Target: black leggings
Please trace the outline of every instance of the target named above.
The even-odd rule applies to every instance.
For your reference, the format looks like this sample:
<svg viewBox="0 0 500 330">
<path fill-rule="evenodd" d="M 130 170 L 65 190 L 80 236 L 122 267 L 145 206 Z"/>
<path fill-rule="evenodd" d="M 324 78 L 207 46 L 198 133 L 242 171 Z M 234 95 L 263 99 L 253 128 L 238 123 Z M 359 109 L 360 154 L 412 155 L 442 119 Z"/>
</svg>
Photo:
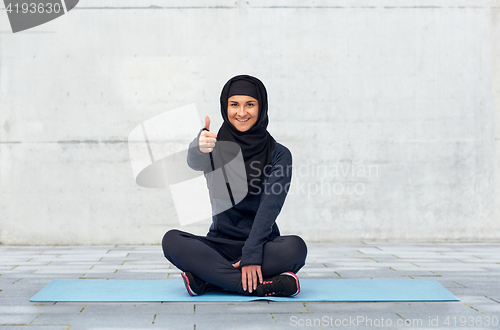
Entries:
<svg viewBox="0 0 500 330">
<path fill-rule="evenodd" d="M 241 259 L 243 245 L 245 241 L 199 236 L 173 229 L 167 232 L 163 237 L 162 246 L 165 257 L 174 265 L 182 271 L 188 271 L 206 281 L 229 291 L 245 294 L 249 292 L 243 290 L 241 278 L 241 268 L 236 268 L 231 265 Z M 307 253 L 306 243 L 297 235 L 277 236 L 273 241 L 268 241 L 264 245 L 261 269 L 263 277 L 268 278 L 287 271 L 296 273 L 304 266 Z"/>
</svg>

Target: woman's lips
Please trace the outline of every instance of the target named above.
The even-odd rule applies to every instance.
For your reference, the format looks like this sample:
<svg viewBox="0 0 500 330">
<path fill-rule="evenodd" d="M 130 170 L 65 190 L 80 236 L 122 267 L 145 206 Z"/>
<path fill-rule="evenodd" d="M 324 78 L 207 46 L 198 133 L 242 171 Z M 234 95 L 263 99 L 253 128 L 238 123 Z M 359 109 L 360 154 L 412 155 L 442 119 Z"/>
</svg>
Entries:
<svg viewBox="0 0 500 330">
<path fill-rule="evenodd" d="M 245 120 L 236 119 L 237 121 L 243 123 L 248 121 L 249 119 L 250 118 L 246 118 Z"/>
</svg>

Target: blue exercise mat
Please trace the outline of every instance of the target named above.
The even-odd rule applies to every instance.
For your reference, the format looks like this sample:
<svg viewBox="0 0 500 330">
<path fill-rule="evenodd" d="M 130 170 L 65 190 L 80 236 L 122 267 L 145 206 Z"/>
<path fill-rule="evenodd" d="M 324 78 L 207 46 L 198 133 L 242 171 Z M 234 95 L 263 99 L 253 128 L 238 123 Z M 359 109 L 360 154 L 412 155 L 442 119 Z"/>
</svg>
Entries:
<svg viewBox="0 0 500 330">
<path fill-rule="evenodd" d="M 186 302 L 207 301 L 252 301 L 262 299 L 276 301 L 294 301 L 298 302 L 317 301 L 355 302 L 364 301 L 460 301 L 434 279 L 332 279 L 305 279 L 300 281 L 300 293 L 294 297 L 261 297 L 240 295 L 223 290 L 216 290 L 208 292 L 200 296 L 191 297 L 186 291 L 183 281 L 171 280 L 162 281 L 158 280 L 53 280 L 29 300 L 33 302 L 88 302 L 117 301 L 121 302 L 158 301 Z"/>
</svg>

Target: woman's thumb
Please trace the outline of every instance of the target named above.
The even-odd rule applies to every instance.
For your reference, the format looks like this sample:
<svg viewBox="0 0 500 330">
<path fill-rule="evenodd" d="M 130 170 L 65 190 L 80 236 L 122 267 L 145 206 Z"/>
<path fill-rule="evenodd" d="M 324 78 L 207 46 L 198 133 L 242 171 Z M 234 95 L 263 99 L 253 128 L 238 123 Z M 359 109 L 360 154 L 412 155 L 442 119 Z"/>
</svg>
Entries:
<svg viewBox="0 0 500 330">
<path fill-rule="evenodd" d="M 208 116 L 206 116 L 205 119 L 205 128 L 209 130 L 210 122 L 210 120 Z"/>
</svg>

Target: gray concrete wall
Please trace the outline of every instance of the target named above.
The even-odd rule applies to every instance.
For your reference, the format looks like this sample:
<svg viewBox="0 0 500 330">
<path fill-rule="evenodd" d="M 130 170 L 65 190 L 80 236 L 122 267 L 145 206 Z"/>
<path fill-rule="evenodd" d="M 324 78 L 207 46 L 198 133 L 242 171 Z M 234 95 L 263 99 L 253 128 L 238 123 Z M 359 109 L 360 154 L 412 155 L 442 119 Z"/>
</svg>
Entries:
<svg viewBox="0 0 500 330">
<path fill-rule="evenodd" d="M 292 151 L 295 169 L 290 193 L 277 221 L 283 234 L 297 233 L 309 241 L 349 241 L 379 239 L 414 241 L 499 239 L 500 171 L 500 1 L 387 1 L 237 1 L 106 1 L 85 0 L 65 16 L 24 32 L 12 34 L 5 11 L 0 12 L 0 244 L 157 244 L 168 229 L 177 228 L 205 235 L 209 220 L 180 227 L 169 191 L 137 187 L 133 178 L 127 146 L 128 133 L 146 119 L 180 106 L 195 102 L 201 118 L 209 114 L 215 132 L 221 125 L 219 97 L 223 84 L 232 76 L 245 73 L 257 76 L 265 83 L 269 94 L 270 134 Z"/>
</svg>

